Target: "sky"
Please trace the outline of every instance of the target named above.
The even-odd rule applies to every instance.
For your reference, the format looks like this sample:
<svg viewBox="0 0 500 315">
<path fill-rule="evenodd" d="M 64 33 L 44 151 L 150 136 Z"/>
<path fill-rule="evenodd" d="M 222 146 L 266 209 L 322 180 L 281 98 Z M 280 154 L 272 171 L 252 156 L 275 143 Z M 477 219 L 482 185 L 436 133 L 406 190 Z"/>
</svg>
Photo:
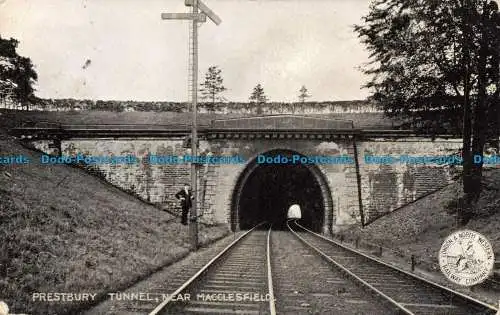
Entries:
<svg viewBox="0 0 500 315">
<path fill-rule="evenodd" d="M 0 35 L 4 38 L 14 37 L 20 41 L 18 53 L 32 59 L 39 76 L 36 95 L 45 98 L 61 98 L 152 101 L 186 101 L 188 94 L 188 50 L 189 22 L 161 20 L 161 12 L 190 12 L 181 0 L 0 0 Z M 368 61 L 368 53 L 353 31 L 353 25 L 361 22 L 361 18 L 368 13 L 369 0 L 203 0 L 223 21 L 218 27 L 208 19 L 199 29 L 199 78 L 202 79 L 209 66 L 216 65 L 221 68 L 225 86 L 228 90 L 223 94 L 227 100 L 239 102 L 247 101 L 254 86 L 261 83 L 270 101 L 296 101 L 301 86 L 305 85 L 311 95 L 310 101 L 332 101 L 365 99 L 369 91 L 360 87 L 369 79 L 358 69 Z"/>
</svg>

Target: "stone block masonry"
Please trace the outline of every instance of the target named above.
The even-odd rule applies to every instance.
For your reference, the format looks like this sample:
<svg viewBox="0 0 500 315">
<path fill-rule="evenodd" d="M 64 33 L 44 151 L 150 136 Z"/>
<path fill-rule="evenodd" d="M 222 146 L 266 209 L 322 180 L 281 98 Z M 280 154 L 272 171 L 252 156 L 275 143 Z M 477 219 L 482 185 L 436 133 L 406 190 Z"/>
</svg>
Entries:
<svg viewBox="0 0 500 315">
<path fill-rule="evenodd" d="M 364 156 L 399 156 L 403 155 L 420 156 L 440 156 L 454 154 L 461 148 L 461 142 L 453 140 L 407 139 L 390 140 L 381 138 L 364 140 L 357 143 L 360 167 L 361 189 L 361 200 L 367 222 L 408 203 L 430 192 L 451 182 L 457 167 L 438 165 L 399 163 L 366 163 Z M 280 138 L 276 139 L 213 139 L 200 141 L 200 153 L 209 152 L 215 156 L 241 156 L 246 162 L 238 164 L 222 164 L 204 165 L 199 168 L 198 200 L 201 216 L 201 221 L 209 223 L 226 223 L 230 226 L 238 226 L 237 218 L 234 214 L 234 198 L 239 180 L 248 172 L 250 163 L 260 154 L 282 151 L 293 152 L 306 156 L 329 156 L 346 155 L 354 157 L 353 139 L 317 140 Z M 183 156 L 189 151 L 182 147 L 184 138 L 179 136 L 171 136 L 166 138 L 114 139 L 77 139 L 63 140 L 61 146 L 63 155 L 120 156 L 133 155 L 141 159 L 139 164 L 96 165 L 109 182 L 154 203 L 166 203 L 178 208 L 178 203 L 174 196 L 185 182 L 190 182 L 190 164 L 151 164 L 146 162 L 148 155 L 173 156 Z M 321 188 L 326 210 L 324 232 L 330 231 L 335 225 L 356 224 L 360 222 L 360 201 L 358 197 L 357 171 L 354 164 L 320 164 L 310 167 Z M 54 155 L 50 140 L 44 141 L 33 141 L 33 145 L 43 151 Z"/>
<path fill-rule="evenodd" d="M 451 183 L 460 166 L 416 163 L 376 163 L 372 164 L 367 162 L 365 158 L 360 158 L 361 185 L 363 204 L 367 223 L 422 196 Z M 371 139 L 371 141 L 362 142 L 359 146 L 359 153 L 361 157 L 372 156 L 390 156 L 396 158 L 407 155 L 413 157 L 427 156 L 432 157 L 446 156 L 457 154 L 461 147 L 461 141 L 455 140 L 438 140 L 432 141 L 424 139 L 400 139 L 396 141 L 383 139 Z"/>
<path fill-rule="evenodd" d="M 186 149 L 182 147 L 183 138 L 174 138 L 166 140 L 151 139 L 137 140 L 86 140 L 79 140 L 63 141 L 62 146 L 63 155 L 74 155 L 78 153 L 93 156 L 112 155 L 133 155 L 140 159 L 140 163 L 131 165 L 119 164 L 113 165 L 109 164 L 97 165 L 106 175 L 106 180 L 152 203 L 166 203 L 173 206 L 175 210 L 179 210 L 178 202 L 173 195 L 182 188 L 185 182 L 190 182 L 190 165 L 182 164 L 163 165 L 159 164 L 153 165 L 148 162 L 148 155 L 157 155 L 164 156 L 168 155 L 179 156 L 186 154 Z"/>
</svg>

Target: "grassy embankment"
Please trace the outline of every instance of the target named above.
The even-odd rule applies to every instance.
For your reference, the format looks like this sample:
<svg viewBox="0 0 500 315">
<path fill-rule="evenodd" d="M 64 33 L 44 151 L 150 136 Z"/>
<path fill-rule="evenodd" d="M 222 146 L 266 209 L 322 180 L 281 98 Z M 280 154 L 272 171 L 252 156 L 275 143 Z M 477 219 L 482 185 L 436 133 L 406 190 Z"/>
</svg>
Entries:
<svg viewBox="0 0 500 315">
<path fill-rule="evenodd" d="M 372 241 L 391 248 L 399 248 L 405 251 L 414 253 L 420 257 L 430 259 L 437 259 L 435 254 L 441 246 L 444 239 L 450 234 L 458 229 L 456 222 L 456 200 L 462 193 L 462 187 L 460 182 L 456 182 L 433 194 L 421 199 L 375 221 L 364 228 L 355 227 L 345 232 L 346 236 L 355 236 L 370 237 Z M 500 169 L 485 171 L 484 176 L 485 183 L 481 197 L 476 206 L 475 211 L 476 215 L 466 226 L 461 228 L 474 230 L 486 236 L 493 246 L 495 253 L 500 253 Z"/>
<path fill-rule="evenodd" d="M 73 302 L 60 303 L 34 302 L 30 300 L 33 292 L 88 292 L 103 296 L 108 292 L 116 292 L 149 275 L 160 268 L 180 259 L 189 253 L 188 228 L 179 224 L 178 218 L 145 203 L 76 168 L 65 166 L 46 166 L 35 163 L 17 166 L 0 165 L 0 300 L 7 302 L 12 313 L 49 314 L 73 313 L 87 305 Z M 34 161 L 38 159 L 39 153 L 21 146 L 17 141 L 3 134 L 0 127 L 0 156 L 23 154 Z M 200 227 L 200 242 L 206 244 L 227 234 L 228 230 L 226 226 Z M 3 126 L 13 122 L 5 120 Z"/>
<path fill-rule="evenodd" d="M 438 262 L 438 252 L 445 238 L 452 233 L 460 229 L 468 229 L 476 231 L 484 235 L 490 242 L 493 248 L 497 262 L 500 261 L 500 169 L 484 170 L 483 187 L 483 192 L 474 210 L 475 216 L 468 224 L 462 227 L 458 227 L 456 215 L 459 197 L 463 194 L 461 182 L 454 183 L 437 192 L 393 212 L 375 221 L 364 228 L 354 227 L 341 233 L 345 240 L 351 242 L 358 238 L 361 243 L 365 242 L 395 250 L 407 261 L 411 254 L 416 255 L 417 267 L 432 273 L 440 274 Z M 491 278 L 498 282 L 498 270 L 495 278 L 493 274 Z"/>
<path fill-rule="evenodd" d="M 14 122 L 21 120 L 31 122 L 48 122 L 66 124 L 130 124 L 163 125 L 171 127 L 183 127 L 190 128 L 191 124 L 191 113 L 158 112 L 119 112 L 97 111 L 68 111 L 64 112 L 46 111 L 22 111 L 4 110 L 0 109 L 0 113 Z M 336 114 L 307 114 L 307 116 L 325 119 L 353 120 L 356 127 L 360 128 L 375 129 L 390 129 L 392 125 L 396 121 L 384 117 L 382 113 L 338 113 Z M 198 123 L 200 127 L 209 126 L 212 119 L 222 119 L 257 116 L 253 114 L 244 114 L 230 113 L 226 114 L 200 113 L 198 116 Z M 262 113 L 265 115 L 270 113 Z"/>
</svg>

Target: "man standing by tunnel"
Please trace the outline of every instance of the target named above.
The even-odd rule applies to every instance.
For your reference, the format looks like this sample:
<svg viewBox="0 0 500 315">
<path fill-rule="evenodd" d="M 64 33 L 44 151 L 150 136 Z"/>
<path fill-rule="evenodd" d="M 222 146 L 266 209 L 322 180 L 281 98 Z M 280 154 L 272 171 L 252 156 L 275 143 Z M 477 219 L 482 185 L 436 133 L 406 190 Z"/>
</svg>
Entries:
<svg viewBox="0 0 500 315">
<path fill-rule="evenodd" d="M 180 200 L 181 204 L 182 212 L 182 217 L 181 222 L 183 225 L 187 225 L 187 221 L 189 210 L 192 206 L 192 200 L 194 197 L 192 194 L 190 186 L 188 183 L 184 183 L 184 188 L 175 194 L 175 197 Z"/>
</svg>

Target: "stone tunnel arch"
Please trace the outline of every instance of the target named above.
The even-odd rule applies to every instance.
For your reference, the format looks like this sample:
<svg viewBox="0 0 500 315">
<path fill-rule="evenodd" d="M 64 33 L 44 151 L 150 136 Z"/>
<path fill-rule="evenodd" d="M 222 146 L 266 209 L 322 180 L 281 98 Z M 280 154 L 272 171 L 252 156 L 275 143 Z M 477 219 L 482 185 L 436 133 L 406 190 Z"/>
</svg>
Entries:
<svg viewBox="0 0 500 315">
<path fill-rule="evenodd" d="M 265 220 L 273 222 L 275 227 L 284 228 L 288 207 L 294 204 L 299 204 L 302 210 L 302 223 L 317 232 L 330 234 L 333 220 L 333 203 L 329 186 L 321 170 L 314 164 L 259 164 L 256 158 L 260 155 L 274 157 L 278 155 L 290 157 L 294 155 L 305 156 L 295 150 L 285 149 L 273 149 L 253 157 L 239 176 L 234 187 L 231 199 L 231 210 L 230 215 L 231 229 L 235 231 L 249 228 L 254 224 L 259 223 Z"/>
</svg>

